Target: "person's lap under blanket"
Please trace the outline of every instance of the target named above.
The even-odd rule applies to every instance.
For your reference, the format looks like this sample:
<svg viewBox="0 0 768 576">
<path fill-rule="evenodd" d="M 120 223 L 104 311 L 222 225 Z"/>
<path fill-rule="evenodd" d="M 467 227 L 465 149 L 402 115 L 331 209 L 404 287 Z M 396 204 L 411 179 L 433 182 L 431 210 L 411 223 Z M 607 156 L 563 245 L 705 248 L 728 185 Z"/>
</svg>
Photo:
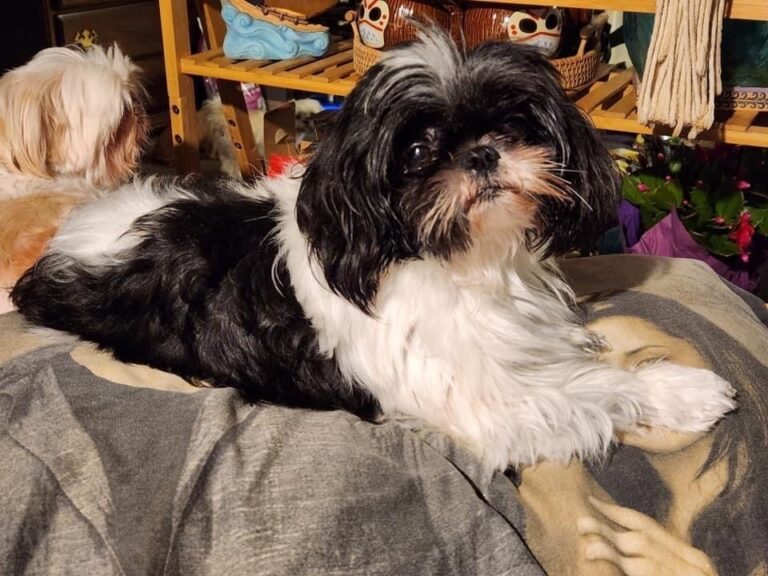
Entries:
<svg viewBox="0 0 768 576">
<path fill-rule="evenodd" d="M 120 364 L 86 344 L 51 344 L 25 332 L 18 314 L 0 316 L 0 552 L 3 574 L 357 574 L 361 575 L 472 574 L 768 574 L 768 333 L 764 324 L 768 314 L 759 299 L 733 289 L 698 262 L 621 256 L 566 260 L 562 265 L 579 295 L 588 323 L 612 346 L 605 359 L 627 367 L 663 359 L 713 369 L 737 388 L 739 409 L 708 434 L 687 435 L 651 430 L 621 436 L 611 456 L 603 463 L 541 464 L 515 475 L 487 475 L 468 452 L 443 435 L 422 428 L 418 422 L 391 418 L 374 425 L 343 412 L 317 412 L 243 403 L 232 389 L 193 388 L 174 376 L 147 368 Z"/>
</svg>

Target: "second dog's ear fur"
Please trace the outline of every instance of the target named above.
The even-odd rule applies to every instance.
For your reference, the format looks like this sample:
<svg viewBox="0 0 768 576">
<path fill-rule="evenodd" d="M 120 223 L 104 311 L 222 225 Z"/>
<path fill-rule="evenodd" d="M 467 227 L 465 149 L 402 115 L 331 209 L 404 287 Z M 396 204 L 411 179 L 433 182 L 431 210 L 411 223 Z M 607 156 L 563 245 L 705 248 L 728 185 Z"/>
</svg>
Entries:
<svg viewBox="0 0 768 576">
<path fill-rule="evenodd" d="M 10 72 L 0 79 L 0 164 L 7 171 L 48 178 L 52 177 L 48 162 L 48 142 L 53 139 L 53 124 L 51 116 L 53 110 L 50 91 L 58 89 L 54 78 L 45 83 L 28 82 L 14 72 Z"/>
<path fill-rule="evenodd" d="M 61 176 L 82 177 L 97 186 L 112 186 L 127 179 L 135 170 L 148 131 L 143 106 L 144 92 L 138 80 L 138 69 L 115 46 L 106 50 L 95 46 L 87 52 L 64 48 L 52 48 L 41 51 L 27 64 L 9 72 L 0 79 L 0 164 L 8 172 L 46 178 Z"/>
</svg>

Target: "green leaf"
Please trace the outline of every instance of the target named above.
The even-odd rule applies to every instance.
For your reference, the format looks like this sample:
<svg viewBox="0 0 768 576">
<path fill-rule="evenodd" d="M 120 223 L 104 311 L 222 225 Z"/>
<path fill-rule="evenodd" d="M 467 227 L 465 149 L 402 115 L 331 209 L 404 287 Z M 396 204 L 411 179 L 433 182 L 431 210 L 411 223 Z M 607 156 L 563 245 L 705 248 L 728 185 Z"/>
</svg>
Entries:
<svg viewBox="0 0 768 576">
<path fill-rule="evenodd" d="M 640 214 L 644 229 L 649 229 L 661 220 L 667 213 L 658 210 L 651 205 L 645 205 L 640 207 Z"/>
<path fill-rule="evenodd" d="M 678 207 L 682 204 L 683 198 L 683 191 L 678 181 L 674 180 L 667 181 L 662 181 L 662 183 L 654 195 L 654 203 L 660 210 L 670 211 L 672 207 Z"/>
<path fill-rule="evenodd" d="M 721 216 L 728 222 L 731 223 L 741 214 L 744 209 L 744 203 L 742 195 L 737 192 L 733 192 L 717 201 L 715 205 L 715 211 L 716 215 Z"/>
<path fill-rule="evenodd" d="M 746 209 L 751 216 L 752 224 L 757 230 L 759 234 L 768 236 L 768 208 L 761 208 L 747 207 Z"/>
<path fill-rule="evenodd" d="M 646 204 L 647 199 L 646 195 L 637 189 L 637 185 L 639 181 L 634 175 L 630 175 L 623 178 L 622 189 L 623 197 L 632 203 L 638 206 L 642 206 Z"/>
<path fill-rule="evenodd" d="M 708 242 L 710 250 L 714 253 L 723 256 L 731 256 L 739 254 L 739 250 L 737 245 L 725 235 L 714 234 L 709 237 Z"/>
<path fill-rule="evenodd" d="M 691 203 L 698 216 L 699 225 L 702 225 L 712 219 L 714 215 L 710 202 L 708 190 L 696 188 L 690 191 Z"/>
</svg>

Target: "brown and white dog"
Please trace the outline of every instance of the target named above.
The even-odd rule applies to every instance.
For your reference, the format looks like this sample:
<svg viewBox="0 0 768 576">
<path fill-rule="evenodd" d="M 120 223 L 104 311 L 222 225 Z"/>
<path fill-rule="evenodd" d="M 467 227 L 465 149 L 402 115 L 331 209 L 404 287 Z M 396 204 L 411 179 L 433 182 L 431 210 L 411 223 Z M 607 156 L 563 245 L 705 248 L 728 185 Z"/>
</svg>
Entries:
<svg viewBox="0 0 768 576">
<path fill-rule="evenodd" d="M 7 292 L 24 270 L 33 264 L 72 207 L 87 199 L 96 197 L 130 178 L 136 169 L 147 129 L 143 105 L 144 92 L 139 80 L 139 69 L 115 46 L 105 49 L 96 45 L 87 51 L 67 48 L 51 48 L 41 51 L 28 63 L 7 73 L 0 78 L 0 313 L 10 309 Z"/>
</svg>

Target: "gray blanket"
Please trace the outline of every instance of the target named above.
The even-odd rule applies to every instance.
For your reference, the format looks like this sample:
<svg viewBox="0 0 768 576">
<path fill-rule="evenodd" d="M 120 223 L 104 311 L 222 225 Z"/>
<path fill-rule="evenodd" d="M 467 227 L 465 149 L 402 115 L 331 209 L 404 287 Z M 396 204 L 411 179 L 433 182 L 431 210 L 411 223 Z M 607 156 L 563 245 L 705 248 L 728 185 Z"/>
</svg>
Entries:
<svg viewBox="0 0 768 576">
<path fill-rule="evenodd" d="M 411 575 L 420 574 L 542 574 L 518 533 L 523 528 L 521 508 L 513 497 L 514 485 L 503 475 L 485 476 L 473 458 L 440 435 L 423 431 L 410 421 L 369 424 L 343 412 L 317 412 L 244 404 L 232 389 L 206 389 L 186 394 L 123 386 L 100 379 L 72 361 L 67 347 L 51 347 L 20 357 L 0 368 L 0 570 L 1 574 L 147 574 L 286 575 L 309 574 Z"/>
</svg>

